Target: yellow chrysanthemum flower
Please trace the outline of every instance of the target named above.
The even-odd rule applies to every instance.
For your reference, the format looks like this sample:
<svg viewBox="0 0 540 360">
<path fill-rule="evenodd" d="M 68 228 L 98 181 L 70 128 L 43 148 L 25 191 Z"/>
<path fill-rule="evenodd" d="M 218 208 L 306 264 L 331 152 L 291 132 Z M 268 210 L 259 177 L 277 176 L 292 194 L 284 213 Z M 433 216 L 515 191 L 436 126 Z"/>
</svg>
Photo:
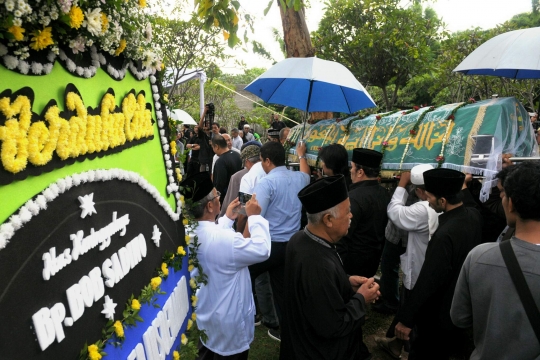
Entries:
<svg viewBox="0 0 540 360">
<path fill-rule="evenodd" d="M 173 140 L 172 142 L 171 140 L 170 146 L 171 150 L 171 154 L 174 156 L 177 152 L 176 146 L 176 142 Z"/>
<path fill-rule="evenodd" d="M 118 56 L 125 50 L 127 43 L 125 39 L 121 39 L 119 45 L 119 46 L 115 51 L 115 56 Z"/>
<path fill-rule="evenodd" d="M 219 20 L 216 18 L 214 18 L 213 25 L 216 27 L 220 26 L 219 25 Z"/>
<path fill-rule="evenodd" d="M 193 295 L 191 297 L 192 302 L 192 306 L 196 306 L 198 300 L 197 296 Z"/>
<path fill-rule="evenodd" d="M 230 36 L 229 32 L 228 32 L 224 30 L 223 31 L 223 36 L 225 40 L 228 40 Z"/>
<path fill-rule="evenodd" d="M 192 278 L 191 278 L 189 283 L 191 288 L 194 289 L 195 289 L 197 285 L 194 279 Z"/>
<path fill-rule="evenodd" d="M 108 29 L 109 22 L 106 14 L 102 12 L 101 15 L 101 19 L 102 33 L 105 33 Z"/>
<path fill-rule="evenodd" d="M 122 323 L 118 320 L 113 324 L 113 325 L 115 333 L 116 333 L 117 337 L 122 338 L 124 337 L 124 331 Z"/>
<path fill-rule="evenodd" d="M 194 265 L 189 265 L 188 268 L 189 273 L 190 272 L 194 269 Z"/>
<path fill-rule="evenodd" d="M 141 306 L 140 302 L 136 299 L 133 299 L 131 305 L 132 309 L 136 310 L 140 310 Z"/>
<path fill-rule="evenodd" d="M 182 222 L 184 226 L 187 226 L 189 222 L 188 219 L 184 218 Z"/>
<path fill-rule="evenodd" d="M 177 250 L 177 253 L 183 256 L 187 254 L 186 253 L 183 247 L 184 246 L 179 246 Z"/>
<path fill-rule="evenodd" d="M 51 45 L 55 43 L 52 39 L 52 27 L 47 27 L 42 30 L 37 30 L 33 32 L 31 47 L 33 49 L 37 51 L 42 50 Z"/>
<path fill-rule="evenodd" d="M 185 235 L 185 240 L 186 244 L 189 244 L 191 240 L 191 239 L 189 235 Z"/>
<path fill-rule="evenodd" d="M 94 344 L 88 346 L 88 356 L 90 360 L 100 360 L 102 357 L 100 353 L 99 352 L 99 348 Z"/>
<path fill-rule="evenodd" d="M 165 68 L 165 67 L 164 63 L 161 63 L 161 70 L 164 70 Z"/>
<path fill-rule="evenodd" d="M 190 318 L 189 320 L 188 318 L 187 327 L 188 332 L 191 328 L 193 324 L 193 322 Z"/>
<path fill-rule="evenodd" d="M 173 353 L 173 360 L 180 360 L 180 356 L 179 352 L 175 350 Z"/>
<path fill-rule="evenodd" d="M 21 41 L 24 39 L 24 35 L 25 29 L 21 28 L 23 27 L 12 25 L 14 26 L 9 27 L 8 30 L 14 37 L 16 41 Z"/>
<path fill-rule="evenodd" d="M 146 0 L 139 0 L 138 2 L 140 7 L 142 8 L 146 7 Z"/>
<path fill-rule="evenodd" d="M 164 275 L 167 276 L 168 276 L 169 272 L 169 270 L 166 263 L 162 263 L 161 265 L 161 269 Z"/>
<path fill-rule="evenodd" d="M 151 283 L 150 283 L 152 290 L 156 290 L 160 285 L 162 281 L 163 280 L 159 277 L 155 277 L 151 279 Z"/>
<path fill-rule="evenodd" d="M 182 195 L 180 195 L 180 199 L 183 203 L 184 201 L 184 196 Z"/>
<path fill-rule="evenodd" d="M 81 8 L 77 6 L 72 6 L 69 12 L 70 23 L 69 24 L 71 28 L 78 29 L 80 28 L 84 21 L 84 14 Z"/>
<path fill-rule="evenodd" d="M 182 334 L 181 337 L 181 343 L 184 345 L 186 345 L 188 341 L 187 336 L 186 338 L 185 334 Z"/>
<path fill-rule="evenodd" d="M 196 321 L 196 313 L 192 313 L 191 319 L 192 321 Z"/>
</svg>

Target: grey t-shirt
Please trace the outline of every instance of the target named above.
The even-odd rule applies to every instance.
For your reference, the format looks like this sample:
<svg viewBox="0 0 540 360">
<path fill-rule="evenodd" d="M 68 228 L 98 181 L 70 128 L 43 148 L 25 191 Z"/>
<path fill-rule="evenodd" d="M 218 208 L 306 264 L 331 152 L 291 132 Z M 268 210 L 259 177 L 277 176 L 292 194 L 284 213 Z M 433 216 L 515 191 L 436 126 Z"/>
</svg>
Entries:
<svg viewBox="0 0 540 360">
<path fill-rule="evenodd" d="M 457 283 L 450 313 L 453 322 L 456 326 L 464 328 L 473 326 L 475 348 L 470 358 L 474 360 L 481 359 L 540 359 L 540 343 L 535 334 L 512 281 L 501 254 L 498 243 L 486 243 L 478 246 L 471 250 L 464 263 Z M 536 304 L 540 308 L 540 246 L 523 241 L 514 237 L 510 240 L 514 251 Z"/>
</svg>

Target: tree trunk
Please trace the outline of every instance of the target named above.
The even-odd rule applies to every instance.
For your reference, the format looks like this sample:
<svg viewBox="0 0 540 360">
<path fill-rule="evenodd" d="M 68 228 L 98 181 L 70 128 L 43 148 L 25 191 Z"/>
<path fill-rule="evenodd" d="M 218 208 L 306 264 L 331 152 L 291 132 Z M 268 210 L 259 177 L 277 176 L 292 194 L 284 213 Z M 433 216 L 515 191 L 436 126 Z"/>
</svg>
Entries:
<svg viewBox="0 0 540 360">
<path fill-rule="evenodd" d="M 310 35 L 305 19 L 305 14 L 303 6 L 297 11 L 292 8 L 288 8 L 284 11 L 279 0 L 277 2 L 280 9 L 284 38 L 285 47 L 288 58 L 293 57 L 310 57 L 314 56 L 315 52 L 311 42 Z"/>
</svg>

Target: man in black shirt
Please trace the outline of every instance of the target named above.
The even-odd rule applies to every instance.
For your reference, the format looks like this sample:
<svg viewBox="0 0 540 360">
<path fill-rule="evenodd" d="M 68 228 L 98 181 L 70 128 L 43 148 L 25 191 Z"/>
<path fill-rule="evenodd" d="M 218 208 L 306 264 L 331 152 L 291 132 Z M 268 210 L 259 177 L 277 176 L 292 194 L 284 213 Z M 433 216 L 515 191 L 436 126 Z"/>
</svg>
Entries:
<svg viewBox="0 0 540 360">
<path fill-rule="evenodd" d="M 213 182 L 215 189 L 221 193 L 220 200 L 221 204 L 225 198 L 230 180 L 233 174 L 242 169 L 242 162 L 239 154 L 229 149 L 228 148 L 226 140 L 220 135 L 215 135 L 212 140 L 212 146 L 213 150 L 219 157 L 215 164 L 213 174 Z"/>
<path fill-rule="evenodd" d="M 246 122 L 248 121 L 246 121 L 244 116 L 241 116 L 241 120 L 238 124 L 238 128 L 239 130 L 243 130 L 245 125 L 249 124 Z"/>
<path fill-rule="evenodd" d="M 378 287 L 373 278 L 347 275 L 334 244 L 348 232 L 351 215 L 346 183 L 343 174 L 321 179 L 305 187 L 297 194 L 307 213 L 308 226 L 291 237 L 286 252 L 284 293 L 284 316 L 280 354 L 280 359 L 308 359 L 312 360 L 341 359 L 363 360 L 370 358 L 370 354 L 362 345 L 362 327 L 367 309 L 366 304 L 373 302 L 379 295 Z"/>
<path fill-rule="evenodd" d="M 271 128 L 272 128 L 279 131 L 280 130 L 286 127 L 286 124 L 281 121 L 278 114 L 274 114 L 274 118 L 272 123 L 271 124 Z"/>
</svg>

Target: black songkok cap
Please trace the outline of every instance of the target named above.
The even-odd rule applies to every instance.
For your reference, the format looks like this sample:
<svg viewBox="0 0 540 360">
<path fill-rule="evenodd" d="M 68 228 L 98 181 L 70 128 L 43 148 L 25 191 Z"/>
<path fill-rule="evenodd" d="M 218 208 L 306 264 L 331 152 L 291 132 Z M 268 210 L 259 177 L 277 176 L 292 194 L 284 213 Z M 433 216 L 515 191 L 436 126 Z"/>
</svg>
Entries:
<svg viewBox="0 0 540 360">
<path fill-rule="evenodd" d="M 356 163 L 356 164 L 376 169 L 381 167 L 381 162 L 383 155 L 382 153 L 374 150 L 363 148 L 354 148 L 352 156 L 352 162 Z"/>
<path fill-rule="evenodd" d="M 347 186 L 343 175 L 337 175 L 320 179 L 305 187 L 298 193 L 298 197 L 308 214 L 315 214 L 334 207 L 348 198 Z"/>
<path fill-rule="evenodd" d="M 268 130 L 268 136 L 271 137 L 275 138 L 279 138 L 279 134 L 280 132 L 279 130 L 275 130 L 272 129 Z"/>
<path fill-rule="evenodd" d="M 201 172 L 193 175 L 185 179 L 180 185 L 182 187 L 181 192 L 184 196 L 186 200 L 191 199 L 193 203 L 199 201 L 210 193 L 214 187 L 209 172 Z"/>
<path fill-rule="evenodd" d="M 465 178 L 464 174 L 458 171 L 450 169 L 437 168 L 423 172 L 425 190 L 438 197 L 442 197 L 456 195 L 460 192 Z"/>
</svg>

